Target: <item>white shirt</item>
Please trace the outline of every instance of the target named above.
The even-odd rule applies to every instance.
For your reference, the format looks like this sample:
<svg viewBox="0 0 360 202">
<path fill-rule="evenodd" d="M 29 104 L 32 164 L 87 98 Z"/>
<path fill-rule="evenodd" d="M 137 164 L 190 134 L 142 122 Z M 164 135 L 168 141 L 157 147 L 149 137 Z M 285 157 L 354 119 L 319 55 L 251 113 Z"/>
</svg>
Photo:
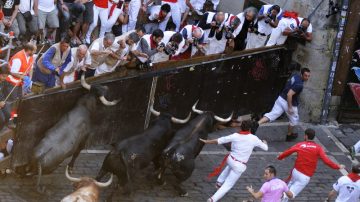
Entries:
<svg viewBox="0 0 360 202">
<path fill-rule="evenodd" d="M 231 150 L 230 155 L 234 157 L 237 160 L 242 162 L 247 163 L 252 152 L 254 147 L 259 147 L 267 152 L 268 148 L 267 144 L 263 143 L 258 137 L 252 134 L 248 134 L 246 135 L 237 133 L 233 133 L 233 134 L 223 137 L 222 137 L 217 140 L 219 144 L 223 144 L 231 142 Z"/>
<path fill-rule="evenodd" d="M 340 177 L 337 182 L 333 185 L 333 189 L 338 192 L 338 196 L 335 202 L 359 202 L 360 192 L 360 180 L 356 181 L 358 182 L 353 182 L 349 177 L 345 176 L 341 177 Z"/>
<path fill-rule="evenodd" d="M 195 10 L 200 10 L 198 11 L 202 10 L 205 2 L 205 0 L 190 0 L 190 4 L 192 5 Z"/>
<path fill-rule="evenodd" d="M 172 31 L 165 31 L 164 34 L 164 36 L 162 40 L 160 41 L 163 42 L 166 46 L 169 43 L 170 39 L 176 32 Z M 179 43 L 178 48 L 173 56 L 179 55 L 180 53 L 180 52 L 185 44 L 185 41 L 182 37 L 182 41 Z"/>
<path fill-rule="evenodd" d="M 66 84 L 67 83 L 73 82 L 75 79 L 75 72 L 80 70 L 80 68 L 84 65 L 91 65 L 91 59 L 89 51 L 88 50 L 85 56 L 81 61 L 77 61 L 77 64 L 75 64 L 77 55 L 77 52 L 78 48 L 72 48 L 71 51 L 71 62 L 69 62 L 67 66 L 64 68 L 63 72 L 68 72 L 72 71 L 71 74 L 64 76 L 63 82 Z M 60 85 L 60 82 L 59 83 Z"/>
<path fill-rule="evenodd" d="M 265 23 L 265 19 L 261 19 L 263 20 L 258 21 L 258 32 L 263 33 L 267 35 L 270 35 L 273 28 L 269 23 Z M 264 15 L 269 12 L 269 9 L 272 8 L 273 5 L 264 5 L 262 9 L 263 9 L 263 13 L 262 14 Z M 276 17 L 279 20 L 281 20 L 282 16 L 282 11 L 280 8 L 280 11 Z"/>
<path fill-rule="evenodd" d="M 155 5 L 157 6 L 152 6 L 149 11 L 149 17 L 148 17 L 150 21 L 158 20 L 159 14 L 161 10 L 161 6 L 159 5 Z M 164 17 L 163 21 L 165 21 L 169 19 L 171 15 L 171 12 L 170 12 Z"/>
<path fill-rule="evenodd" d="M 32 15 L 34 15 L 33 4 L 34 4 L 34 0 L 31 0 L 31 6 L 30 4 L 30 0 L 20 0 L 19 9 L 19 11 L 22 13 L 26 13 L 24 12 L 30 11 Z"/>
<path fill-rule="evenodd" d="M 55 2 L 52 0 L 39 0 L 38 3 L 38 9 L 44 12 L 49 12 L 53 11 L 56 7 L 55 6 Z"/>
</svg>

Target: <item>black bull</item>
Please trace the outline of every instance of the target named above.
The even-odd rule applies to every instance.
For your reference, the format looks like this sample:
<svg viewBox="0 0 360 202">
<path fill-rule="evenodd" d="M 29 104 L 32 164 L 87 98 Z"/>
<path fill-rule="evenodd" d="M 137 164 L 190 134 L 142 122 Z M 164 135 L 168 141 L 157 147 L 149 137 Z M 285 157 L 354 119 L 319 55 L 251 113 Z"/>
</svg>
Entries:
<svg viewBox="0 0 360 202">
<path fill-rule="evenodd" d="M 226 120 L 214 115 L 215 114 L 211 112 L 203 112 L 195 108 L 196 104 L 193 107 L 194 112 L 201 114 L 195 118 L 188 124 L 176 132 L 173 138 L 162 154 L 161 163 L 161 168 L 159 173 L 158 178 L 160 182 L 164 182 L 163 175 L 166 168 L 169 168 L 175 176 L 177 180 L 174 184 L 175 189 L 179 192 L 180 196 L 187 196 L 187 191 L 181 187 L 181 183 L 186 180 L 191 176 L 193 171 L 195 167 L 195 159 L 203 148 L 204 144 L 198 138 L 207 139 L 209 133 L 212 132 L 216 121 L 223 122 L 227 122 L 231 120 L 232 114 Z"/>
<path fill-rule="evenodd" d="M 173 136 L 172 126 L 171 122 L 182 124 L 187 122 L 190 118 L 191 114 L 184 120 L 177 119 L 168 114 L 165 114 L 155 111 L 151 105 L 150 111 L 159 118 L 154 120 L 151 126 L 143 132 L 114 144 L 112 150 L 108 153 L 103 162 L 101 169 L 98 174 L 95 180 L 99 180 L 108 172 L 115 174 L 118 178 L 120 187 L 129 183 L 128 189 L 129 187 L 132 192 L 132 179 L 136 171 L 145 168 L 152 162 L 154 163 L 155 167 L 159 167 L 159 158 L 163 150 Z"/>
<path fill-rule="evenodd" d="M 36 173 L 36 167 L 39 175 L 38 186 L 40 182 L 41 173 L 50 173 L 56 169 L 60 163 L 64 161 L 67 157 L 73 156 L 68 166 L 72 168 L 75 161 L 80 152 L 84 147 L 87 140 L 91 132 L 91 126 L 92 114 L 97 110 L 98 98 L 104 105 L 109 106 L 115 105 L 117 101 L 110 102 L 106 100 L 104 96 L 107 90 L 106 87 L 97 85 L 91 86 L 85 82 L 84 76 L 81 79 L 81 83 L 83 87 L 90 91 L 90 92 L 79 99 L 74 108 L 63 116 L 58 123 L 57 123 L 45 133 L 45 137 L 40 142 L 34 149 L 31 161 L 30 171 L 26 174 Z"/>
</svg>

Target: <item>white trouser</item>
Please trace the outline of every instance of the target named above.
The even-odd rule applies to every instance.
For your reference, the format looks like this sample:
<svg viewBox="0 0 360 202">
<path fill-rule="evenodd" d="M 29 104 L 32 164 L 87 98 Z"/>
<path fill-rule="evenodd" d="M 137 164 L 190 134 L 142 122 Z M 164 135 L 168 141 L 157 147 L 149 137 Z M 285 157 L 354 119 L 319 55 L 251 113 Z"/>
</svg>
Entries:
<svg viewBox="0 0 360 202">
<path fill-rule="evenodd" d="M 106 21 L 105 28 L 104 32 L 100 31 L 100 33 L 99 38 L 104 37 L 105 33 L 105 32 L 109 32 L 113 31 L 111 30 L 113 26 L 114 26 L 117 21 L 118 18 L 122 12 L 122 10 L 117 8 L 116 7 L 113 11 L 113 12 L 109 19 Z"/>
<path fill-rule="evenodd" d="M 305 175 L 294 168 L 292 171 L 291 178 L 288 184 L 289 189 L 293 194 L 293 198 L 294 198 L 306 187 L 310 180 L 310 177 Z M 285 195 L 283 199 L 282 198 L 282 202 L 286 202 L 290 199 Z"/>
<path fill-rule="evenodd" d="M 122 32 L 125 33 L 129 31 L 135 30 L 136 25 L 138 17 L 139 12 L 141 7 L 141 0 L 131 0 L 129 6 L 129 20 L 128 24 L 122 25 Z"/>
<path fill-rule="evenodd" d="M 275 102 L 275 103 L 271 111 L 270 112 L 265 114 L 264 116 L 268 118 L 270 121 L 271 122 L 275 120 L 279 117 L 285 112 L 289 120 L 290 125 L 293 126 L 297 125 L 299 121 L 299 119 L 298 110 L 296 106 L 293 106 L 293 114 L 289 114 L 288 111 L 288 105 L 287 101 L 280 96 L 279 96 Z"/>
<path fill-rule="evenodd" d="M 355 151 L 355 153 L 359 153 L 360 151 L 360 140 L 354 145 Z"/>
<path fill-rule="evenodd" d="M 218 178 L 217 181 L 221 186 L 217 191 L 211 198 L 214 202 L 215 202 L 221 199 L 235 184 L 240 177 L 242 173 L 246 170 L 246 165 L 237 161 L 234 160 L 229 156 L 227 160 L 227 165 Z"/>
<path fill-rule="evenodd" d="M 86 42 L 89 43 L 90 43 L 91 39 L 91 35 L 96 26 L 97 26 L 98 22 L 98 18 L 100 17 L 101 25 L 100 29 L 100 33 L 105 33 L 106 27 L 106 23 L 108 19 L 108 9 L 106 8 L 101 8 L 94 5 L 93 8 L 93 21 L 89 28 L 88 32 L 86 34 Z"/>
<path fill-rule="evenodd" d="M 284 44 L 287 38 L 288 37 L 283 35 L 280 27 L 276 27 L 278 28 L 273 28 L 269 39 L 267 43 L 266 42 L 266 46 L 280 45 Z"/>
<path fill-rule="evenodd" d="M 176 30 L 174 31 L 178 32 L 180 27 L 181 19 L 181 13 L 180 9 L 179 2 L 175 3 L 167 2 L 162 1 L 162 5 L 165 4 L 169 4 L 171 8 L 171 13 L 170 11 L 172 18 L 172 19 L 175 25 L 176 25 Z M 166 26 L 166 23 L 167 25 L 169 19 L 165 19 L 164 21 Z"/>
<path fill-rule="evenodd" d="M 98 76 L 102 74 L 111 72 L 115 71 L 116 68 L 118 63 L 116 65 L 110 66 L 105 63 L 104 63 L 100 65 L 96 68 L 94 76 Z"/>
<path fill-rule="evenodd" d="M 261 47 L 265 46 L 265 43 L 267 39 L 267 36 L 263 36 L 259 34 L 252 33 L 248 33 L 247 38 L 247 42 L 246 49 L 260 48 Z"/>
</svg>

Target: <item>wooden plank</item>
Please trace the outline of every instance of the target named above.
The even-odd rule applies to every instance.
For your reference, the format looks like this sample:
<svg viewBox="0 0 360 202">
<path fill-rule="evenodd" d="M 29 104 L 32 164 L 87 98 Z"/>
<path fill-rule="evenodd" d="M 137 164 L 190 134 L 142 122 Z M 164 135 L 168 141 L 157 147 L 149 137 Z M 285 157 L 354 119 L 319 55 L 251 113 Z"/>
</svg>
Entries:
<svg viewBox="0 0 360 202">
<path fill-rule="evenodd" d="M 11 155 L 8 156 L 4 158 L 5 159 L 0 160 L 0 171 L 1 173 L 3 169 L 6 170 L 4 169 L 10 168 L 11 159 Z"/>
<path fill-rule="evenodd" d="M 348 76 L 350 63 L 352 58 L 352 55 L 355 50 L 355 45 L 359 28 L 360 26 L 359 22 L 360 16 L 360 1 L 352 0 L 350 3 L 349 11 L 347 21 L 343 35 L 344 35 L 341 45 L 340 53 L 338 62 L 335 74 L 335 78 L 333 84 L 333 90 L 332 95 L 337 96 L 342 96 L 346 85 Z"/>
</svg>

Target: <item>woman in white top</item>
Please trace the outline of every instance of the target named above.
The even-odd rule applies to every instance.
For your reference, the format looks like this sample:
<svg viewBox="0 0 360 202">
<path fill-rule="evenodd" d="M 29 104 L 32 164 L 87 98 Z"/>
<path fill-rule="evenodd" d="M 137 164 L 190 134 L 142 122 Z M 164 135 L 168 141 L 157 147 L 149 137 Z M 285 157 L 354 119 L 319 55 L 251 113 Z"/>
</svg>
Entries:
<svg viewBox="0 0 360 202">
<path fill-rule="evenodd" d="M 218 189 L 216 193 L 212 197 L 208 199 L 208 202 L 215 202 L 221 199 L 235 184 L 240 177 L 242 173 L 246 170 L 246 164 L 252 152 L 254 147 L 259 147 L 267 152 L 268 146 L 266 140 L 261 140 L 250 132 L 251 125 L 251 121 L 243 121 L 241 124 L 241 131 L 238 133 L 234 133 L 230 135 L 216 139 L 211 140 L 207 140 L 199 139 L 207 144 L 222 144 L 231 143 L 231 151 L 224 159 L 222 165 L 213 172 L 208 176 L 211 177 L 217 175 L 220 170 L 227 161 L 227 165 L 218 178 L 216 185 Z"/>
</svg>

